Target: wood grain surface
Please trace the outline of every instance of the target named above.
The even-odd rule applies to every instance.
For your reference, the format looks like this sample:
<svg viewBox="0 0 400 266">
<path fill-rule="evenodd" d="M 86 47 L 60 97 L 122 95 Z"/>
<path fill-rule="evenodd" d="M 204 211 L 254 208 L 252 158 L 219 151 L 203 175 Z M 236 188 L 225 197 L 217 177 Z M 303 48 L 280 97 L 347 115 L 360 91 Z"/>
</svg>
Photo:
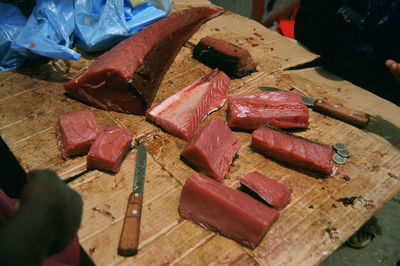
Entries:
<svg viewBox="0 0 400 266">
<path fill-rule="evenodd" d="M 317 265 L 337 248 L 381 207 L 400 190 L 400 161 L 400 108 L 320 68 L 287 71 L 283 69 L 309 61 L 317 57 L 299 44 L 265 28 L 258 23 L 230 12 L 226 13 L 202 25 L 189 41 L 194 44 L 207 35 L 235 43 L 246 40 L 242 47 L 247 49 L 258 64 L 257 72 L 241 79 L 232 80 L 229 90 L 229 96 L 258 91 L 258 86 L 271 86 L 286 89 L 293 88 L 307 96 L 321 99 L 370 114 L 373 118 L 365 130 L 310 110 L 310 129 L 295 134 L 329 145 L 339 142 L 346 144 L 352 155 L 344 165 L 337 165 L 337 174 L 328 178 L 320 178 L 263 156 L 249 148 L 251 137 L 250 132 L 234 131 L 242 146 L 229 171 L 229 178 L 225 180 L 225 185 L 235 188 L 239 186 L 238 178 L 252 171 L 257 171 L 293 188 L 292 202 L 287 206 L 256 249 L 250 250 L 227 238 L 180 218 L 178 208 L 181 189 L 187 177 L 196 172 L 178 157 L 187 143 L 169 134 L 140 116 L 105 111 L 85 105 L 65 94 L 62 84 L 80 74 L 99 54 L 83 54 L 80 61 L 51 60 L 46 62 L 29 62 L 20 69 L 0 73 L 0 135 L 26 171 L 36 168 L 51 168 L 80 193 L 84 202 L 83 220 L 79 231 L 80 243 L 97 265 L 237 265 Z M 64 161 L 57 148 L 54 127 L 59 115 L 83 109 L 92 109 L 101 129 L 108 124 L 121 126 L 135 133 L 134 140 L 145 142 L 148 153 L 145 193 L 142 212 L 139 252 L 136 256 L 126 258 L 116 254 L 126 209 L 126 204 L 132 188 L 136 148 L 129 151 L 118 174 L 86 170 L 86 156 L 80 156 Z M 191 57 L 191 48 L 183 47 L 162 82 L 153 106 L 211 70 Z M 193 1 L 175 0 L 172 12 L 191 6 L 212 5 L 207 1 Z M 226 105 L 206 118 L 202 126 L 213 116 L 225 120 Z M 340 199 L 355 197 L 354 203 L 345 206 Z"/>
</svg>

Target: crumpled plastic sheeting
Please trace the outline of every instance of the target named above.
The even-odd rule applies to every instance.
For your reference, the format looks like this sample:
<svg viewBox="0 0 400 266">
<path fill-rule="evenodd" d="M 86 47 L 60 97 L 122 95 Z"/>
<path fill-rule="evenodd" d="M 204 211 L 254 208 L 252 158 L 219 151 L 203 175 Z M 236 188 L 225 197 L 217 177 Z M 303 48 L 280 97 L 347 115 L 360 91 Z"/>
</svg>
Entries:
<svg viewBox="0 0 400 266">
<path fill-rule="evenodd" d="M 52 58 L 56 58 L 68 60 L 79 60 L 80 54 L 69 48 L 71 44 L 70 37 L 74 29 L 74 17 L 73 0 L 37 0 L 37 3 L 32 12 L 26 24 L 19 33 L 12 43 L 11 48 L 27 58 L 34 58 L 38 55 Z"/>
<path fill-rule="evenodd" d="M 166 16 L 166 12 L 160 9 L 155 8 L 152 4 L 146 3 L 133 9 L 130 6 L 129 1 L 119 0 L 99 0 L 96 4 L 86 0 L 76 0 L 75 5 L 75 34 L 78 39 L 75 45 L 84 51 L 97 51 L 106 49 L 113 46 L 122 40 L 134 34 L 146 26 L 161 18 Z"/>
<path fill-rule="evenodd" d="M 86 51 L 96 51 L 110 48 L 120 41 L 134 34 L 146 26 L 165 16 L 170 12 L 172 5 L 172 0 L 147 0 L 148 2 L 133 9 L 128 0 L 75 0 L 75 6 L 73 0 L 38 0 L 28 20 L 22 14 L 14 5 L 0 3 L 0 72 L 20 67 L 24 62 L 25 58 L 33 58 L 41 56 L 52 58 L 68 60 L 79 60 L 80 54 L 70 48 L 76 38 L 78 47 Z"/>
<path fill-rule="evenodd" d="M 172 0 L 150 0 L 151 3 L 156 7 L 165 11 L 167 14 L 170 13 L 170 12 L 172 8 Z"/>
<path fill-rule="evenodd" d="M 26 19 L 23 15 L 18 8 L 10 4 L 0 3 L 0 62 L 0 71 L 5 71 L 16 68 L 20 66 L 24 63 L 24 57 L 16 52 L 10 48 L 12 40 L 17 36 L 20 30 L 26 23 Z"/>
</svg>

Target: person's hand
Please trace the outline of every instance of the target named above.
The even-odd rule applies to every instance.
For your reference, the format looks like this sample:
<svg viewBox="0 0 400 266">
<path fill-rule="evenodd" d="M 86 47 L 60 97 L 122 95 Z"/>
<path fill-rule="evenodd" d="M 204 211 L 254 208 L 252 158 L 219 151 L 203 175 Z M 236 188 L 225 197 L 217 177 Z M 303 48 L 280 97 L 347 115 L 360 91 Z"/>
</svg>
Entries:
<svg viewBox="0 0 400 266">
<path fill-rule="evenodd" d="M 80 225 L 82 212 L 82 201 L 80 196 L 77 192 L 73 190 L 60 179 L 55 172 L 48 170 L 33 170 L 27 174 L 27 183 L 21 195 L 20 208 L 23 208 L 26 203 L 30 202 L 32 207 L 32 203 L 38 207 L 48 208 L 47 210 L 50 215 L 46 218 L 52 220 L 51 224 L 53 228 L 49 228 L 49 233 L 52 229 L 55 233 L 55 237 L 48 254 L 49 255 L 59 252 L 66 247 L 75 236 Z M 35 215 L 35 210 L 33 210 L 31 215 Z"/>
<path fill-rule="evenodd" d="M 400 83 L 400 63 L 398 63 L 395 61 L 391 59 L 389 59 L 385 61 L 385 63 L 386 67 L 390 70 L 395 80 Z"/>
<path fill-rule="evenodd" d="M 19 206 L 15 213 L 7 223 L 3 224 L 0 228 L 0 265 L 42 265 L 43 261 L 48 257 L 63 250 L 71 241 L 75 237 L 80 225 L 82 212 L 82 201 L 80 195 L 63 182 L 53 171 L 47 170 L 34 170 L 27 174 L 27 183 L 23 190 Z"/>
</svg>

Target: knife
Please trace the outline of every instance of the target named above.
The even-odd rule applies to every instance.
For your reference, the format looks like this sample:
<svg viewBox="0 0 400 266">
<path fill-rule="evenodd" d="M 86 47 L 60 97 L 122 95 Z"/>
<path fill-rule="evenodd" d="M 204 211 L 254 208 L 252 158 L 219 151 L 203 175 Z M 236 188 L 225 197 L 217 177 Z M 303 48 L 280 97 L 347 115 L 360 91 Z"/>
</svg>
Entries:
<svg viewBox="0 0 400 266">
<path fill-rule="evenodd" d="M 362 128 L 366 127 L 370 119 L 370 115 L 363 112 L 350 109 L 337 104 L 332 104 L 324 101 L 320 99 L 315 99 L 301 95 L 303 102 L 306 106 L 313 108 L 313 110 L 341 120 L 348 123 L 356 126 Z M 287 91 L 282 89 L 271 87 L 259 87 L 260 90 L 265 91 Z"/>
<path fill-rule="evenodd" d="M 133 256 L 137 254 L 138 250 L 140 230 L 141 217 L 143 198 L 144 187 L 146 171 L 146 166 L 147 156 L 146 149 L 143 143 L 139 143 L 136 155 L 136 162 L 134 176 L 134 183 L 133 192 L 130 193 L 128 200 L 127 208 L 118 248 L 118 254 L 122 256 Z"/>
</svg>

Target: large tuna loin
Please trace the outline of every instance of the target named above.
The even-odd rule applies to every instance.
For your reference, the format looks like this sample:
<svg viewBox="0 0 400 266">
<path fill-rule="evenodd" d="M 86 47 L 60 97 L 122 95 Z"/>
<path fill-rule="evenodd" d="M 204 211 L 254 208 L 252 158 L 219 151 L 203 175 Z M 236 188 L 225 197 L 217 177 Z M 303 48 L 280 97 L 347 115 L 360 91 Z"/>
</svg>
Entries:
<svg viewBox="0 0 400 266">
<path fill-rule="evenodd" d="M 206 229 L 218 232 L 244 245 L 254 249 L 261 240 L 270 227 L 279 216 L 279 212 L 271 208 L 243 192 L 231 188 L 223 185 L 201 174 L 194 174 L 187 179 L 182 189 L 179 206 L 180 214 L 182 218 L 190 220 Z"/>
<path fill-rule="evenodd" d="M 163 128 L 168 132 L 184 140 L 189 141 L 195 133 L 202 121 L 209 113 L 218 109 L 226 102 L 228 89 L 230 82 L 230 78 L 223 72 L 216 69 L 205 76 L 182 89 L 180 91 L 169 97 L 147 112 L 147 118 Z"/>
<path fill-rule="evenodd" d="M 283 129 L 288 128 L 307 128 L 309 124 L 308 122 L 309 116 L 308 109 L 302 100 L 300 94 L 294 92 L 275 91 L 271 92 L 260 92 L 228 97 L 228 111 L 227 115 L 228 121 L 228 125 L 232 128 L 251 130 L 255 129 L 263 123 L 267 123 L 275 127 Z"/>
<path fill-rule="evenodd" d="M 306 139 L 287 133 L 274 129 L 268 126 L 263 125 L 256 129 L 252 134 L 251 146 L 265 155 L 287 163 L 294 166 L 320 173 L 324 175 L 331 175 L 333 172 L 333 163 L 332 158 L 334 151 L 329 146 L 316 143 Z"/>
<path fill-rule="evenodd" d="M 181 156 L 185 159 L 200 172 L 217 180 L 222 183 L 235 155 L 241 146 L 233 132 L 220 120 L 216 118 L 212 118 L 208 124 L 199 130 L 182 152 Z"/>
<path fill-rule="evenodd" d="M 135 35 L 120 43 L 98 58 L 78 77 L 64 85 L 65 90 L 74 97 L 82 101 L 102 109 L 137 114 L 144 114 L 147 108 L 150 107 L 163 77 L 183 44 L 204 21 L 221 13 L 223 9 L 206 7 L 198 7 L 181 11 L 155 22 Z"/>
<path fill-rule="evenodd" d="M 193 51 L 193 57 L 201 62 L 202 62 L 212 68 L 219 68 L 231 77 L 235 77 L 239 78 L 247 75 L 251 73 L 256 71 L 256 64 L 251 57 L 250 53 L 245 49 L 225 41 L 208 36 L 200 40 L 200 41 L 195 47 Z"/>
<path fill-rule="evenodd" d="M 247 174 L 240 179 L 241 184 L 255 193 L 261 198 L 273 207 L 280 210 L 290 203 L 292 190 L 291 188 L 265 176 L 263 174 L 256 172 L 252 172 Z"/>
</svg>

